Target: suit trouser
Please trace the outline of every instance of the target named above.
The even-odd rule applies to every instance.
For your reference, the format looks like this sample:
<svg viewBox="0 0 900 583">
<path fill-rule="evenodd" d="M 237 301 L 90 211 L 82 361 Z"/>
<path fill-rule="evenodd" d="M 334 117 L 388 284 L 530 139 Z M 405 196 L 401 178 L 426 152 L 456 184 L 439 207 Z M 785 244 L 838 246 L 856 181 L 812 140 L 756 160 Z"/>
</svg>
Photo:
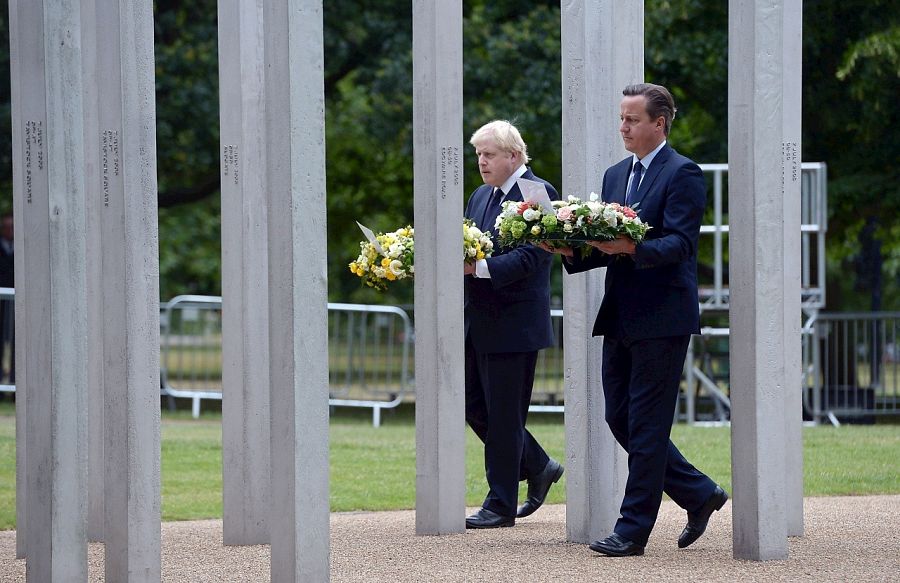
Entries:
<svg viewBox="0 0 900 583">
<path fill-rule="evenodd" d="M 628 454 L 629 471 L 619 518 L 614 529 L 616 533 L 640 545 L 645 545 L 656 520 L 664 491 L 680 506 L 689 512 L 697 511 L 712 494 L 717 484 L 689 463 L 669 439 L 689 336 L 639 340 L 631 342 L 604 337 L 602 371 L 606 409 L 605 416 L 612 433 Z"/>
<path fill-rule="evenodd" d="M 525 427 L 528 409 L 530 403 L 538 351 L 515 353 L 478 353 L 467 338 L 465 349 L 465 374 L 466 390 L 465 401 L 466 421 L 484 444 L 486 475 L 489 491 L 482 506 L 503 516 L 516 516 L 519 481 L 542 472 L 549 460 L 548 455 Z"/>
</svg>

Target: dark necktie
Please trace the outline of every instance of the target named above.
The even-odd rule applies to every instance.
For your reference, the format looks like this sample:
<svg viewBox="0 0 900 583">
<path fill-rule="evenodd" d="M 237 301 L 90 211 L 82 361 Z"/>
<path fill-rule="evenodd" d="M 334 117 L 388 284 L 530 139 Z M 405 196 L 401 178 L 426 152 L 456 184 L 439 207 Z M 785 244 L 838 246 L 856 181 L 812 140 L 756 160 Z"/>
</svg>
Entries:
<svg viewBox="0 0 900 583">
<path fill-rule="evenodd" d="M 485 231 L 493 229 L 497 217 L 500 213 L 500 202 L 503 196 L 503 191 L 499 188 L 494 188 L 486 206 L 481 226 L 482 230 Z"/>
<path fill-rule="evenodd" d="M 632 182 L 625 199 L 625 204 L 629 205 L 635 200 L 639 187 L 643 171 L 643 166 L 639 160 L 634 164 L 632 178 Z"/>
</svg>

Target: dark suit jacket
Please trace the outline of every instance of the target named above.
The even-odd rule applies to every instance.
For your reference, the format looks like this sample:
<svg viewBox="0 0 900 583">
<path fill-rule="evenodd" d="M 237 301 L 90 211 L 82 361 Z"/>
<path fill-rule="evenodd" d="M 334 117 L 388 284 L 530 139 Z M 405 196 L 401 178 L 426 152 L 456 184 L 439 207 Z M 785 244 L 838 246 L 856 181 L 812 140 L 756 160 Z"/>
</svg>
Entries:
<svg viewBox="0 0 900 583">
<path fill-rule="evenodd" d="M 679 154 L 667 144 L 657 154 L 647 170 L 632 206 L 636 208 L 640 218 L 652 227 L 643 243 L 637 245 L 634 256 L 609 256 L 596 250 L 583 260 L 576 250 L 576 257 L 562 262 L 569 274 L 607 265 L 606 292 L 593 329 L 593 334 L 636 340 L 699 333 L 699 308 L 697 278 L 697 247 L 700 227 L 706 201 L 706 183 L 699 165 Z M 623 203 L 633 160 L 629 157 L 608 169 L 603 177 L 602 200 Z"/>
<path fill-rule="evenodd" d="M 553 258 L 551 254 L 531 245 L 501 249 L 498 243 L 499 235 L 493 224 L 488 225 L 480 224 L 494 187 L 483 185 L 473 192 L 466 207 L 465 216 L 473 220 L 482 231 L 490 231 L 494 242 L 494 252 L 487 261 L 491 279 L 465 276 L 465 329 L 476 351 L 484 353 L 535 351 L 553 345 L 554 340 L 550 316 L 549 278 Z M 560 196 L 555 188 L 547 182 L 537 177 L 528 169 L 522 178 L 544 183 L 552 200 Z M 518 186 L 514 185 L 504 200 L 523 200 Z"/>
</svg>

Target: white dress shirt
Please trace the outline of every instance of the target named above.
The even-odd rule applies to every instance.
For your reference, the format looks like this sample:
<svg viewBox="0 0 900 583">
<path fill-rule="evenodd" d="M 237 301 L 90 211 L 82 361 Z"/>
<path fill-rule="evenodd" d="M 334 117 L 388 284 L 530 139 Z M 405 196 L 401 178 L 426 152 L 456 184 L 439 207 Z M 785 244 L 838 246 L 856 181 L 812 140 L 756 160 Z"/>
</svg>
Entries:
<svg viewBox="0 0 900 583">
<path fill-rule="evenodd" d="M 502 203 L 512 188 L 515 184 L 517 179 L 524 175 L 527 170 L 526 164 L 522 164 L 517 168 L 503 184 L 500 188 L 503 194 L 498 204 Z M 476 260 L 474 276 L 480 278 L 490 278 L 490 273 L 486 259 Z M 489 229 L 494 225 L 484 225 L 485 230 Z"/>
<path fill-rule="evenodd" d="M 666 144 L 668 140 L 663 140 L 656 148 L 642 159 L 638 159 L 637 155 L 633 153 L 632 169 L 636 163 L 641 163 L 644 169 L 641 175 L 641 182 L 639 182 L 638 187 L 639 189 L 648 168 L 657 154 Z M 625 193 L 630 193 L 631 185 L 633 181 L 634 174 L 633 171 L 630 173 Z"/>
</svg>

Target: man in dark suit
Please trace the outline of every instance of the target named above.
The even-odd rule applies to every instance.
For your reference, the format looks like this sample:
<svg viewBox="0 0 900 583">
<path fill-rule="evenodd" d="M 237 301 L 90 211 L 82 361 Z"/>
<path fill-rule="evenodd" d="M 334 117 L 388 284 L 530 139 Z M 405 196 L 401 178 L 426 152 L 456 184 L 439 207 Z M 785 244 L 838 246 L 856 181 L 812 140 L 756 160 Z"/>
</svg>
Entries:
<svg viewBox="0 0 900 583">
<path fill-rule="evenodd" d="M 603 336 L 602 371 L 606 420 L 615 438 L 628 453 L 629 471 L 619 518 L 611 535 L 590 545 L 592 550 L 611 556 L 642 555 L 656 518 L 664 491 L 688 513 L 688 522 L 677 543 L 683 549 L 702 535 L 713 511 L 720 509 L 729 496 L 721 488 L 687 461 L 669 439 L 690 334 L 699 333 L 697 247 L 707 188 L 700 167 L 671 148 L 666 141 L 675 112 L 674 98 L 663 86 L 640 84 L 627 87 L 623 92 L 620 133 L 631 156 L 608 169 L 602 180 L 602 200 L 635 206 L 641 219 L 652 227 L 640 245 L 626 237 L 606 242 L 592 242 L 593 252 L 588 257 L 563 249 L 565 269 L 571 274 L 606 266 L 606 290 L 593 330 L 593 336 Z"/>
<path fill-rule="evenodd" d="M 549 284 L 552 255 L 532 245 L 500 250 L 496 245 L 492 257 L 464 265 L 465 281 L 465 347 L 466 421 L 484 443 L 486 475 L 489 491 L 480 509 L 466 519 L 466 528 L 488 528 L 513 526 L 516 518 L 530 515 L 543 503 L 550 488 L 563 474 L 563 466 L 551 459 L 525 427 L 531 396 L 538 350 L 553 345 L 550 311 Z M 528 161 L 527 149 L 517 129 L 506 121 L 494 121 L 475 131 L 470 142 L 475 148 L 484 185 L 475 190 L 468 201 L 465 216 L 475 221 L 478 227 L 499 240 L 495 222 L 504 200 L 523 200 L 516 179 L 521 178 L 542 182 L 552 198 L 560 198 L 553 186 L 537 177 L 525 165 Z M 517 509 L 519 480 L 528 480 L 527 500 Z"/>
</svg>

